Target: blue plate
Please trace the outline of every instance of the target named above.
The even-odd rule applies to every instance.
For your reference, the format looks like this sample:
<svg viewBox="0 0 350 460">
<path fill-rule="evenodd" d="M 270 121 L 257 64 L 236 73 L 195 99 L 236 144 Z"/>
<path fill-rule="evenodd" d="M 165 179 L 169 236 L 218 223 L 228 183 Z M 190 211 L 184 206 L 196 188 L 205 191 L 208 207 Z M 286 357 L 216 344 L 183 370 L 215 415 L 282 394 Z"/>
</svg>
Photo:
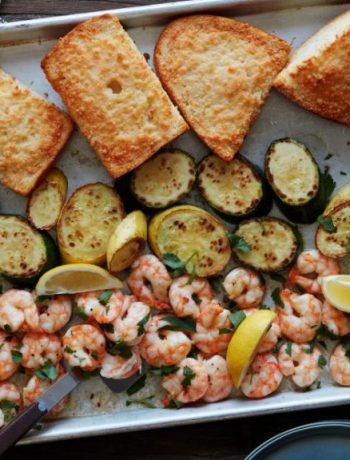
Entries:
<svg viewBox="0 0 350 460">
<path fill-rule="evenodd" d="M 333 421 L 325 421 L 301 426 L 284 432 L 268 440 L 255 449 L 252 453 L 247 456 L 245 460 L 350 460 L 350 421 L 335 420 Z"/>
</svg>

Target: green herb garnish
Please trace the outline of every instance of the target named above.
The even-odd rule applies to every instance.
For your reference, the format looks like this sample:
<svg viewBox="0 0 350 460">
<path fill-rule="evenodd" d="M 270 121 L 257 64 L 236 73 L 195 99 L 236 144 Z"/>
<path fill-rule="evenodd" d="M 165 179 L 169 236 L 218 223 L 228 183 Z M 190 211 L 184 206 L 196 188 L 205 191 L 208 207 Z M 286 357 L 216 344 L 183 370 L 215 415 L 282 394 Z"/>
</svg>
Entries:
<svg viewBox="0 0 350 460">
<path fill-rule="evenodd" d="M 145 386 L 146 379 L 146 375 L 143 375 L 133 384 L 127 389 L 127 394 L 130 396 L 136 393 L 140 390 Z"/>
<path fill-rule="evenodd" d="M 235 250 L 243 252 L 250 252 L 251 250 L 251 245 L 247 242 L 240 236 L 234 233 L 228 233 L 228 237 L 231 245 Z"/>
<path fill-rule="evenodd" d="M 336 227 L 334 225 L 332 218 L 328 216 L 320 215 L 317 219 L 317 221 L 325 231 L 329 233 L 333 233 L 336 231 Z"/>
</svg>

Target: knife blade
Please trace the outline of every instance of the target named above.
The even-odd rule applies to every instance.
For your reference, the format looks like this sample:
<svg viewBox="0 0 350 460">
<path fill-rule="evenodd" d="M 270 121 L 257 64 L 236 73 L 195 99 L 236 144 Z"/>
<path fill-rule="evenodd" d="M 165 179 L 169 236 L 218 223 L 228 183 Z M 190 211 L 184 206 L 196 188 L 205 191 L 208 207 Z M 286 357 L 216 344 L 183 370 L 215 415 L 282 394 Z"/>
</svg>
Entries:
<svg viewBox="0 0 350 460">
<path fill-rule="evenodd" d="M 38 400 L 40 410 L 46 410 L 47 413 L 66 396 L 73 391 L 73 389 L 79 385 L 80 380 L 71 373 L 68 372 L 60 378 L 45 391 L 45 392 Z"/>
</svg>

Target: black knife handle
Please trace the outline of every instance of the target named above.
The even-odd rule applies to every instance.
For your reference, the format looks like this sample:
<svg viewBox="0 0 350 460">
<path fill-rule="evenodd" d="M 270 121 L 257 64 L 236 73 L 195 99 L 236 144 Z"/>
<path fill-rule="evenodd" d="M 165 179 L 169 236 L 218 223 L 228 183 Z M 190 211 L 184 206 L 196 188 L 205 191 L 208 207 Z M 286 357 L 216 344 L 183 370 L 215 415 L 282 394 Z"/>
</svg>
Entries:
<svg viewBox="0 0 350 460">
<path fill-rule="evenodd" d="M 4 453 L 7 449 L 14 445 L 19 439 L 23 437 L 25 433 L 29 431 L 43 416 L 47 414 L 47 410 L 44 406 L 37 401 L 27 408 L 21 411 L 16 417 L 16 418 L 7 425 L 0 429 L 0 455 Z"/>
</svg>

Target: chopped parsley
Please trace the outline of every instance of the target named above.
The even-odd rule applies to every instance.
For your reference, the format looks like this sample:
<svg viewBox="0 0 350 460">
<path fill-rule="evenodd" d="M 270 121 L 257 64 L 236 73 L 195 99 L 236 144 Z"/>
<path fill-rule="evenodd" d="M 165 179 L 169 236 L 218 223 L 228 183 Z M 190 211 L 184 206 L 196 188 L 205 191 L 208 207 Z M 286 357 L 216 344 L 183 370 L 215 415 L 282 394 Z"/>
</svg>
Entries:
<svg viewBox="0 0 350 460">
<path fill-rule="evenodd" d="M 251 250 L 251 245 L 247 242 L 240 236 L 234 233 L 228 233 L 228 235 L 227 235 L 231 245 L 235 250 L 243 252 L 250 252 Z"/>
</svg>

